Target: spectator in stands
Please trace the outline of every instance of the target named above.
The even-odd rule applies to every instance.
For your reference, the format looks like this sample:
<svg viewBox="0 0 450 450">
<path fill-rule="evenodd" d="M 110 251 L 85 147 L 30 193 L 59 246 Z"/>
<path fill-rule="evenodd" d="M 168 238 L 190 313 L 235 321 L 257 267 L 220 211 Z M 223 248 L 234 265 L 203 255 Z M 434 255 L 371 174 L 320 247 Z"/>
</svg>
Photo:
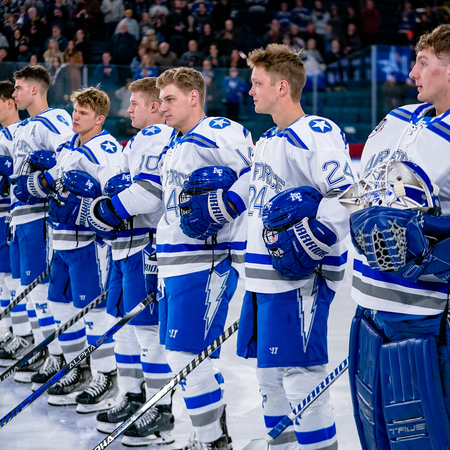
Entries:
<svg viewBox="0 0 450 450">
<path fill-rule="evenodd" d="M 19 51 L 16 60 L 17 62 L 21 62 L 25 63 L 29 62 L 30 59 L 32 55 L 31 51 L 29 49 L 29 44 L 28 39 L 27 37 L 23 37 L 19 43 L 18 49 Z"/>
<path fill-rule="evenodd" d="M 46 51 L 45 51 L 43 55 L 45 64 L 47 68 L 51 66 L 52 65 L 54 61 L 54 57 L 58 57 L 62 62 L 63 58 L 63 54 L 60 50 L 59 48 L 58 41 L 55 39 L 51 38 L 48 42 L 48 47 Z"/>
<path fill-rule="evenodd" d="M 313 21 L 310 21 L 307 26 L 306 30 L 301 36 L 307 44 L 308 39 L 314 39 L 316 42 L 316 47 L 322 55 L 325 53 L 325 43 L 323 37 L 316 32 L 315 25 Z"/>
<path fill-rule="evenodd" d="M 186 49 L 186 34 L 189 27 L 188 19 L 190 12 L 184 0 L 175 0 L 173 11 L 168 14 L 165 21 L 166 29 L 166 39 L 170 44 L 170 46 L 177 55 L 178 58 Z"/>
<path fill-rule="evenodd" d="M 130 64 L 130 72 L 134 74 L 135 72 L 141 64 L 142 60 L 142 58 L 148 51 L 147 47 L 141 44 L 138 48 L 137 55 L 135 56 Z"/>
<path fill-rule="evenodd" d="M 225 26 L 225 21 L 231 18 L 231 5 L 230 0 L 219 0 L 214 6 L 211 15 L 212 21 L 216 30 L 222 30 Z"/>
<path fill-rule="evenodd" d="M 204 53 L 209 49 L 209 47 L 215 42 L 215 38 L 213 34 L 211 24 L 206 22 L 203 26 L 201 33 L 199 35 L 197 40 L 199 52 L 200 51 Z"/>
<path fill-rule="evenodd" d="M 9 41 L 12 40 L 13 34 L 16 28 L 21 28 L 21 26 L 17 24 L 16 18 L 15 15 L 10 13 L 11 14 L 8 14 L 6 19 L 3 24 L 3 27 L 2 32 Z M 1 28 L 1 23 L 0 25 L 0 30 Z"/>
<path fill-rule="evenodd" d="M 301 46 L 299 46 L 293 42 L 289 34 L 284 34 L 286 35 L 283 35 L 281 43 L 289 47 L 295 51 L 299 52 L 302 48 L 303 50 L 304 45 L 300 47 Z"/>
<path fill-rule="evenodd" d="M 330 51 L 331 51 L 331 44 L 332 42 L 337 36 L 334 34 L 332 26 L 328 23 L 326 26 L 326 31 L 324 37 L 324 48 L 325 46 L 324 54 L 325 54 Z"/>
<path fill-rule="evenodd" d="M 75 49 L 81 52 L 82 53 L 83 61 L 84 64 L 89 64 L 91 60 L 91 48 L 89 43 L 86 39 L 85 33 L 84 30 L 80 29 L 76 31 L 75 38 Z"/>
<path fill-rule="evenodd" d="M 4 34 L 0 31 L 0 48 L 5 48 L 9 49 L 9 44 L 8 40 Z"/>
<path fill-rule="evenodd" d="M 15 70 L 15 64 L 10 62 L 10 60 L 8 56 L 8 50 L 5 48 L 0 48 L 0 79 L 3 80 L 13 80 L 13 75 Z"/>
<path fill-rule="evenodd" d="M 129 66 L 132 60 L 136 53 L 136 41 L 135 37 L 128 32 L 128 27 L 126 22 L 119 22 L 119 33 L 114 34 L 110 42 L 111 55 L 113 63 L 117 65 L 125 65 Z"/>
<path fill-rule="evenodd" d="M 209 53 L 206 57 L 205 59 L 211 60 L 211 64 L 213 68 L 222 67 L 224 66 L 223 60 L 219 55 L 219 50 L 216 44 L 212 44 L 209 48 Z"/>
<path fill-rule="evenodd" d="M 29 39 L 30 50 L 37 55 L 41 55 L 42 49 L 45 39 L 45 25 L 38 15 L 35 7 L 30 7 L 27 12 L 30 19 L 22 26 L 22 31 Z"/>
<path fill-rule="evenodd" d="M 395 75 L 391 74 L 386 76 L 386 80 L 382 87 L 383 105 L 383 116 L 387 114 L 392 110 L 404 104 L 405 89 L 404 85 L 397 82 Z"/>
<path fill-rule="evenodd" d="M 6 47 L 0 47 L 0 63 L 3 62 L 7 62 L 9 61 L 8 56 L 8 48 Z M 5 79 L 7 78 L 3 78 L 1 79 Z M 0 66 L 1 68 L 1 64 Z"/>
<path fill-rule="evenodd" d="M 353 53 L 361 48 L 361 41 L 355 23 L 349 23 L 347 27 L 347 32 L 343 35 L 342 39 L 343 43 L 343 51 L 345 55 L 349 55 L 349 54 Z"/>
<path fill-rule="evenodd" d="M 316 39 L 311 38 L 307 40 L 307 45 L 300 55 L 301 59 L 305 62 L 305 68 L 307 73 L 313 73 L 323 71 L 325 70 L 326 66 L 324 63 L 323 57 L 316 47 Z"/>
<path fill-rule="evenodd" d="M 291 23 L 293 23 L 298 27 L 300 31 L 305 31 L 308 23 L 311 17 L 311 11 L 303 5 L 303 0 L 295 0 L 295 7 L 291 11 Z"/>
<path fill-rule="evenodd" d="M 153 21 L 157 18 L 164 19 L 169 13 L 169 9 L 164 5 L 163 4 L 163 0 L 154 0 L 154 4 L 150 7 L 149 12 L 150 17 Z"/>
<path fill-rule="evenodd" d="M 279 20 L 280 28 L 284 31 L 286 31 L 289 27 L 292 18 L 291 13 L 289 10 L 289 7 L 287 2 L 281 2 L 280 6 L 280 10 L 276 12 L 275 19 Z"/>
<path fill-rule="evenodd" d="M 62 0 L 55 0 L 54 4 L 52 3 L 49 7 L 47 11 L 46 18 L 47 24 L 51 27 L 55 26 L 55 25 L 59 26 L 60 30 L 64 30 L 69 18 L 69 14 L 67 6 L 62 4 Z"/>
<path fill-rule="evenodd" d="M 100 84 L 100 89 L 106 91 L 111 99 L 111 96 L 117 88 L 118 78 L 118 74 L 117 67 L 113 64 L 111 64 L 111 56 L 109 52 L 102 53 L 102 63 L 99 63 L 96 67 L 94 76 L 95 84 Z"/>
<path fill-rule="evenodd" d="M 30 58 L 29 63 L 29 65 L 39 65 L 38 59 L 37 55 L 33 54 Z"/>
<path fill-rule="evenodd" d="M 415 12 L 410 1 L 409 0 L 405 0 L 403 6 L 402 10 L 397 14 L 397 23 L 398 41 L 398 45 L 405 45 L 407 39 L 406 37 L 406 33 L 408 30 L 413 31 L 415 26 Z"/>
<path fill-rule="evenodd" d="M 59 47 L 59 50 L 63 52 L 67 47 L 67 45 L 68 41 L 66 37 L 61 34 L 61 29 L 58 25 L 54 25 L 52 28 L 52 32 L 51 36 L 46 39 L 44 46 L 44 51 L 46 51 L 48 47 L 48 43 L 50 39 L 56 39 L 58 43 Z"/>
<path fill-rule="evenodd" d="M 207 59 L 204 59 L 202 63 L 202 75 L 204 79 L 207 75 L 208 76 L 214 77 L 214 74 L 212 66 L 211 61 Z"/>
<path fill-rule="evenodd" d="M 232 50 L 235 48 L 241 48 L 241 43 L 242 43 L 240 31 L 236 27 L 232 19 L 225 20 L 225 26 L 224 30 L 219 31 L 216 36 L 216 40 L 220 51 L 222 55 L 230 55 Z"/>
<path fill-rule="evenodd" d="M 73 26 L 76 30 L 81 29 L 88 34 L 91 32 L 94 17 L 93 13 L 88 10 L 86 4 L 84 0 L 78 0 L 78 3 L 72 11 L 71 15 L 71 19 L 73 23 Z"/>
<path fill-rule="evenodd" d="M 66 65 L 70 80 L 70 91 L 73 92 L 81 87 L 81 70 L 83 66 L 83 56 L 81 51 L 77 50 L 75 46 L 75 42 L 73 40 L 69 40 L 67 48 L 64 52 L 63 57 L 63 61 Z"/>
<path fill-rule="evenodd" d="M 227 65 L 229 68 L 233 68 L 240 69 L 247 68 L 246 60 L 246 56 L 244 52 L 237 50 L 239 49 L 233 49 L 229 58 L 228 59 Z"/>
<path fill-rule="evenodd" d="M 148 11 L 143 11 L 141 14 L 139 24 L 139 40 L 143 38 L 142 37 L 146 35 L 147 31 L 151 29 L 154 33 L 154 31 L 150 17 Z"/>
<path fill-rule="evenodd" d="M 201 7 L 202 4 L 209 15 L 211 13 L 213 9 L 213 3 L 208 0 L 194 0 L 196 1 L 192 2 L 190 7 L 192 14 L 194 14 L 198 12 Z"/>
<path fill-rule="evenodd" d="M 154 55 L 154 60 L 155 66 L 160 67 L 167 68 L 178 67 L 178 61 L 177 56 L 174 52 L 170 51 L 170 45 L 166 42 L 162 42 L 159 46 L 159 53 Z"/>
<path fill-rule="evenodd" d="M 188 43 L 188 51 L 184 52 L 179 60 L 179 65 L 184 66 L 196 68 L 200 67 L 202 63 L 203 59 L 203 53 L 198 51 L 198 43 L 194 40 L 190 40 Z"/>
<path fill-rule="evenodd" d="M 343 30 L 343 21 L 341 16 L 339 12 L 338 6 L 334 4 L 333 3 L 330 7 L 330 18 L 328 22 L 329 25 L 331 25 L 333 33 L 335 36 L 339 36 L 342 34 Z"/>
<path fill-rule="evenodd" d="M 104 15 L 104 22 L 106 33 L 106 41 L 114 34 L 116 28 L 119 21 L 123 18 L 125 10 L 122 0 L 102 0 L 101 7 L 101 11 Z"/>
<path fill-rule="evenodd" d="M 16 14 L 18 11 L 18 6 L 17 2 L 12 3 L 12 0 L 3 0 L 3 1 L 0 5 L 0 23 L 4 23 L 6 21 L 8 14 Z"/>
<path fill-rule="evenodd" d="M 142 17 L 142 15 L 145 11 L 147 14 L 150 7 L 151 1 L 152 0 L 135 0 L 134 8 L 133 9 L 134 15 L 137 21 L 140 22 Z"/>
<path fill-rule="evenodd" d="M 344 17 L 343 20 L 343 30 L 347 30 L 348 24 L 352 23 L 356 25 L 356 27 L 359 27 L 360 21 L 355 9 L 353 6 L 347 6 L 347 12 Z"/>
<path fill-rule="evenodd" d="M 324 8 L 321 0 L 315 0 L 315 6 L 312 12 L 311 16 L 311 20 L 314 24 L 316 33 L 323 37 L 325 34 L 325 28 L 329 21 L 331 17 L 329 12 Z"/>
<path fill-rule="evenodd" d="M 239 76 L 239 72 L 237 68 L 229 68 L 229 75 L 222 81 L 221 85 L 224 92 L 225 101 L 226 109 L 226 117 L 232 120 L 237 121 L 239 120 L 239 112 L 240 104 L 243 98 L 243 94 L 249 90 L 247 84 L 242 77 Z"/>
<path fill-rule="evenodd" d="M 197 31 L 199 34 L 203 31 L 203 28 L 205 24 L 209 24 L 212 22 L 212 18 L 210 13 L 208 11 L 205 2 L 200 2 L 196 11 L 192 13 L 194 18 L 195 18 L 196 23 Z"/>
<path fill-rule="evenodd" d="M 416 22 L 414 32 L 415 36 L 419 37 L 423 34 L 430 32 L 437 26 L 438 22 L 437 17 L 433 13 L 433 11 L 424 11 L 420 13 Z"/>
<path fill-rule="evenodd" d="M 159 73 L 157 67 L 155 67 L 152 55 L 151 53 L 145 53 L 142 58 L 141 64 L 135 71 L 133 75 L 133 81 L 147 77 L 156 77 Z"/>
<path fill-rule="evenodd" d="M 127 9 L 124 14 L 125 14 L 125 17 L 119 21 L 115 31 L 115 34 L 121 33 L 121 24 L 125 23 L 127 25 L 127 29 L 128 33 L 132 35 L 135 38 L 136 42 L 139 42 L 140 36 L 140 29 L 138 21 L 132 17 L 133 13 L 133 9 Z"/>
<path fill-rule="evenodd" d="M 265 44 L 276 43 L 280 43 L 281 39 L 280 23 L 277 19 L 273 19 L 270 24 L 270 27 L 268 31 L 264 34 L 263 39 L 263 40 Z"/>
<path fill-rule="evenodd" d="M 289 29 L 289 35 L 291 42 L 294 47 L 303 48 L 307 45 L 306 44 L 302 36 L 302 34 L 299 28 L 295 23 L 291 23 Z"/>
<path fill-rule="evenodd" d="M 198 37 L 197 24 L 196 20 L 192 14 L 187 17 L 188 27 L 186 30 L 186 41 L 188 42 L 193 39 L 197 40 Z"/>
<path fill-rule="evenodd" d="M 360 12 L 360 19 L 361 41 L 362 47 L 370 46 L 375 44 L 376 40 L 376 35 L 379 28 L 381 24 L 381 16 L 380 12 L 376 8 L 373 0 L 366 0 L 365 5 Z"/>
<path fill-rule="evenodd" d="M 118 89 L 114 93 L 115 97 L 119 100 L 120 104 L 119 105 L 118 116 L 128 119 L 131 117 L 127 111 L 130 104 L 131 93 L 129 89 L 132 79 L 128 78 L 126 81 L 125 85 Z"/>
<path fill-rule="evenodd" d="M 155 33 L 155 30 L 151 29 L 150 29 L 146 31 L 146 35 L 141 39 L 141 43 L 140 44 L 146 47 L 148 52 L 149 51 L 153 53 L 158 53 L 159 43 Z"/>
<path fill-rule="evenodd" d="M 70 77 L 65 64 L 63 64 L 59 56 L 55 56 L 50 67 L 48 69 L 51 81 L 48 93 L 48 98 L 49 104 L 53 107 L 62 107 L 64 108 L 70 97 L 71 91 Z"/>
<path fill-rule="evenodd" d="M 216 82 L 214 77 L 211 73 L 207 73 L 204 77 L 205 81 L 206 92 L 205 98 L 206 114 L 209 116 L 223 116 L 222 108 L 221 95 L 221 90 L 220 85 Z"/>
<path fill-rule="evenodd" d="M 336 38 L 331 41 L 331 50 L 325 53 L 324 61 L 327 65 L 332 63 L 342 58 L 344 55 L 341 49 L 341 45 L 339 39 Z"/>
<path fill-rule="evenodd" d="M 16 61 L 19 53 L 19 44 L 23 39 L 24 37 L 20 29 L 16 28 L 13 33 L 13 38 L 9 46 L 9 53 L 12 61 Z"/>
</svg>

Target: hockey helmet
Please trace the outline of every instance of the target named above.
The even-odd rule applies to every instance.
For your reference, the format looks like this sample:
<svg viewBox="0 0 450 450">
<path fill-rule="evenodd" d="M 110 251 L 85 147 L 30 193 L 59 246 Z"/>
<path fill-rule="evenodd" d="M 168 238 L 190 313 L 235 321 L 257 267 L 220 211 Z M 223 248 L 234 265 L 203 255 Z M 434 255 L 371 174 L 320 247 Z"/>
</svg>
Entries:
<svg viewBox="0 0 450 450">
<path fill-rule="evenodd" d="M 60 192 L 63 191 L 68 191 L 79 196 L 89 198 L 96 198 L 102 195 L 100 185 L 97 180 L 86 172 L 78 170 L 71 170 L 63 173 L 62 178 L 55 181 L 55 189 Z"/>
<path fill-rule="evenodd" d="M 21 165 L 19 171 L 20 175 L 30 174 L 34 172 L 48 170 L 56 165 L 56 153 L 52 151 L 48 150 L 36 150 L 26 156 Z"/>
</svg>

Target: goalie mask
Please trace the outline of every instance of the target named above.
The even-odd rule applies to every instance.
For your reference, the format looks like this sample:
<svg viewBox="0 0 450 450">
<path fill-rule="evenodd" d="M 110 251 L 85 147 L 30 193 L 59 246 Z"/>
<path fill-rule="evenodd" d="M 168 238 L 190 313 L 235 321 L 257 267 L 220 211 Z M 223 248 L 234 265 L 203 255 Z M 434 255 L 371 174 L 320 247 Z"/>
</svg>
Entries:
<svg viewBox="0 0 450 450">
<path fill-rule="evenodd" d="M 179 199 L 180 209 L 181 215 L 191 214 L 191 209 L 188 207 L 183 207 L 183 203 L 189 200 L 192 196 L 204 194 L 219 189 L 223 189 L 223 191 L 228 191 L 232 185 L 236 182 L 237 178 L 236 174 L 231 168 L 222 166 L 209 166 L 193 171 L 184 182 L 182 191 L 180 192 Z"/>
<path fill-rule="evenodd" d="M 340 202 L 349 209 L 353 211 L 374 206 L 381 206 L 405 210 L 416 210 L 433 215 L 441 215 L 440 202 L 438 196 L 439 190 L 438 186 L 431 182 L 428 176 L 417 164 L 407 161 L 390 161 L 378 165 L 364 174 L 359 182 L 348 189 L 339 197 Z"/>
<path fill-rule="evenodd" d="M 63 173 L 62 177 L 54 181 L 54 187 L 57 192 L 62 192 L 67 191 L 78 196 L 86 198 L 92 198 L 94 199 L 102 195 L 100 185 L 96 179 L 91 176 L 86 172 L 78 170 L 71 170 Z"/>
<path fill-rule="evenodd" d="M 322 198 L 322 194 L 312 187 L 304 186 L 288 189 L 274 196 L 264 207 L 262 213 L 263 227 L 263 239 L 266 244 L 274 244 L 278 239 L 278 234 L 282 231 L 287 230 L 306 217 L 315 219 L 319 205 Z M 279 258 L 283 257 L 283 251 L 279 248 L 273 250 L 268 249 L 269 253 L 272 258 Z"/>
</svg>

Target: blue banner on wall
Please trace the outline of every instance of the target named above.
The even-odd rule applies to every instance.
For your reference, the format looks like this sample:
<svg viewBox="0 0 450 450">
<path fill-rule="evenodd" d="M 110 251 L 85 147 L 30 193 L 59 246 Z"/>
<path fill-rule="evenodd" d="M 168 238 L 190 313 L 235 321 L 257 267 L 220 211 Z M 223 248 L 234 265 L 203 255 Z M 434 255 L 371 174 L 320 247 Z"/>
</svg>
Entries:
<svg viewBox="0 0 450 450">
<path fill-rule="evenodd" d="M 377 47 L 377 82 L 385 82 L 387 75 L 394 75 L 397 81 L 405 81 L 408 77 L 409 73 L 411 69 L 410 62 L 413 56 L 410 48 L 401 46 L 386 46 L 382 45 Z"/>
</svg>

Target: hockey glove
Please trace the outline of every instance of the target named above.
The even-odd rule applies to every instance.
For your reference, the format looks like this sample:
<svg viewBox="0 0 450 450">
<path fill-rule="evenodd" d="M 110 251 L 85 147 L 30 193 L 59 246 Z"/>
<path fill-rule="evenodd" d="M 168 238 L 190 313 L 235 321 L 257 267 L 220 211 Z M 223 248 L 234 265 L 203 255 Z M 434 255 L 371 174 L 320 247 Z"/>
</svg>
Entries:
<svg viewBox="0 0 450 450">
<path fill-rule="evenodd" d="M 18 184 L 14 190 L 14 194 L 22 203 L 27 204 L 34 204 L 41 201 L 42 199 L 46 198 L 51 191 L 42 182 L 43 172 L 35 172 L 29 175 L 20 175 L 16 177 L 10 177 L 11 182 Z"/>
<path fill-rule="evenodd" d="M 121 231 L 125 231 L 127 228 L 127 224 L 117 212 L 114 207 L 109 197 L 101 196 L 93 201 L 90 207 L 88 217 L 88 222 L 91 229 L 104 239 L 115 240 Z"/>
<path fill-rule="evenodd" d="M 417 211 L 396 209 L 380 206 L 366 208 L 354 213 L 350 217 L 350 228 L 353 244 L 358 252 L 365 255 L 369 266 L 373 269 L 394 274 L 413 281 L 417 280 L 430 260 L 430 248 L 429 241 L 425 236 L 419 220 L 422 214 Z"/>
<path fill-rule="evenodd" d="M 48 170 L 56 165 L 56 156 L 55 152 L 47 150 L 36 150 L 26 156 L 21 165 L 18 171 L 19 175 L 31 174 L 38 171 L 43 171 Z"/>
<path fill-rule="evenodd" d="M 222 229 L 224 225 L 233 221 L 238 215 L 237 211 L 233 210 L 229 204 L 226 193 L 221 189 L 210 192 L 206 194 L 194 195 L 183 201 L 180 200 L 181 217 L 180 226 L 185 235 L 191 238 L 196 239 L 205 240 L 214 235 Z"/>
<path fill-rule="evenodd" d="M 53 222 L 88 227 L 87 218 L 91 199 L 80 197 L 66 191 L 67 192 L 59 192 L 56 198 L 51 198 L 49 206 L 49 217 Z"/>
<path fill-rule="evenodd" d="M 0 175 L 11 176 L 13 173 L 13 158 L 6 156 L 0 155 Z"/>
<path fill-rule="evenodd" d="M 292 280 L 299 280 L 312 274 L 323 258 L 326 255 L 330 252 L 330 246 L 336 242 L 336 235 L 327 227 L 318 220 L 305 218 L 290 228 L 286 230 L 263 234 L 263 238 L 270 255 L 273 268 L 283 277 Z"/>
<path fill-rule="evenodd" d="M 121 173 L 114 176 L 109 179 L 105 184 L 103 191 L 104 195 L 111 197 L 118 194 L 127 188 L 131 186 L 132 182 L 131 181 L 131 175 L 128 171 L 124 173 Z"/>
</svg>

